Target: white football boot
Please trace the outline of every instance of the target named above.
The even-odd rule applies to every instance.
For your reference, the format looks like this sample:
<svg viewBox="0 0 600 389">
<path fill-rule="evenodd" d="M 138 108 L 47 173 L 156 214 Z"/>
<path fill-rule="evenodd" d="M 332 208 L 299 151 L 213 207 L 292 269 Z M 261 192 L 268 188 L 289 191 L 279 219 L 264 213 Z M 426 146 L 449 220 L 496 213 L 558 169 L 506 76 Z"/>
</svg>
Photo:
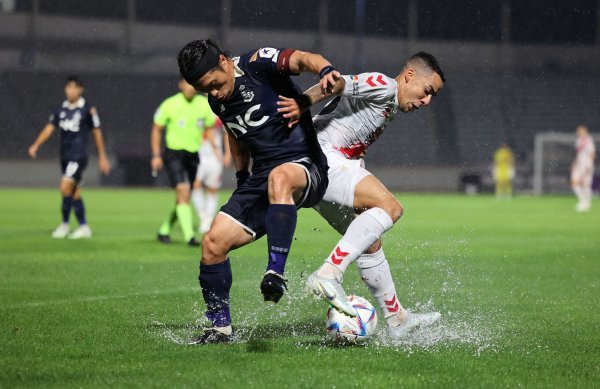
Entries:
<svg viewBox="0 0 600 389">
<path fill-rule="evenodd" d="M 52 237 L 55 238 L 65 238 L 69 233 L 69 224 L 67 223 L 61 223 L 52 233 Z"/>
<path fill-rule="evenodd" d="M 389 333 L 391 337 L 399 339 L 406 337 L 409 333 L 417 328 L 422 328 L 430 326 L 439 320 L 442 315 L 438 312 L 423 313 L 423 314 L 409 312 L 405 322 L 397 326 L 388 326 Z"/>
<path fill-rule="evenodd" d="M 331 279 L 322 277 L 317 275 L 318 269 L 309 276 L 306 282 L 306 289 L 310 292 L 326 301 L 335 308 L 344 313 L 352 317 L 357 316 L 357 312 L 348 301 L 347 296 L 340 282 L 336 278 Z"/>
<path fill-rule="evenodd" d="M 87 224 L 85 224 L 80 226 L 67 237 L 70 239 L 76 239 L 91 238 L 92 234 L 91 230 Z"/>
</svg>

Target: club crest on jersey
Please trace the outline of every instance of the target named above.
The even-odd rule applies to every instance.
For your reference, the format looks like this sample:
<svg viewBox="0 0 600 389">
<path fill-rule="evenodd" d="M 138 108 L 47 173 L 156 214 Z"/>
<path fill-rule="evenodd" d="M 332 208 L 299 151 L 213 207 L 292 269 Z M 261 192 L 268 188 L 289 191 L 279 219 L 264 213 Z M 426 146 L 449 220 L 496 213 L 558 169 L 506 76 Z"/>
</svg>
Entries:
<svg viewBox="0 0 600 389">
<path fill-rule="evenodd" d="M 80 131 L 81 113 L 78 111 L 73 114 L 72 119 L 68 119 L 64 118 L 64 119 L 59 121 L 59 127 L 63 129 L 65 131 L 78 132 Z M 61 117 L 65 117 L 66 115 L 63 116 L 64 112 L 60 112 L 62 113 L 58 116 Z"/>
<path fill-rule="evenodd" d="M 220 111 L 221 113 L 225 111 L 225 108 L 223 104 L 221 104 L 220 107 Z"/>
<path fill-rule="evenodd" d="M 245 102 L 249 102 L 252 101 L 254 97 L 254 93 L 251 90 L 247 89 L 246 89 L 245 85 L 241 85 L 239 88 L 239 90 L 243 98 L 244 103 Z"/>
</svg>

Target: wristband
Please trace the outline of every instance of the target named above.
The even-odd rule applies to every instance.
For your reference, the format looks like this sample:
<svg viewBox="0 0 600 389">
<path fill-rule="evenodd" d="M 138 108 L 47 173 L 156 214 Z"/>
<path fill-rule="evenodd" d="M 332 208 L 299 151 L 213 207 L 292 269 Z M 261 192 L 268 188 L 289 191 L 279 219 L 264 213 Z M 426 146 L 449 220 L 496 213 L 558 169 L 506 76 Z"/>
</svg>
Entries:
<svg viewBox="0 0 600 389">
<path fill-rule="evenodd" d="M 236 177 L 237 185 L 238 187 L 244 183 L 250 176 L 250 172 L 246 170 L 236 171 Z"/>
<path fill-rule="evenodd" d="M 331 65 L 327 65 L 321 69 L 319 73 L 319 77 L 322 78 L 326 75 L 330 73 L 335 70 L 337 70 Z"/>
<path fill-rule="evenodd" d="M 153 153 L 152 158 L 161 158 L 161 155 L 159 154 L 154 154 Z"/>
</svg>

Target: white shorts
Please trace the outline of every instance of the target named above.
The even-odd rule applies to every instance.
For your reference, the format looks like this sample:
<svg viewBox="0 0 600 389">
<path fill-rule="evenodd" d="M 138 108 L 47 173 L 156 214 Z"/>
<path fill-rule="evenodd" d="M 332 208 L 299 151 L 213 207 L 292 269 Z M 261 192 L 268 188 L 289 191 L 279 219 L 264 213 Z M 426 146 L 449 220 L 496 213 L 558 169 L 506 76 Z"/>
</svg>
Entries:
<svg viewBox="0 0 600 389">
<path fill-rule="evenodd" d="M 584 165 L 580 165 L 576 164 L 571 172 L 571 181 L 578 185 L 584 186 L 588 187 L 592 185 L 594 170 L 594 166 Z"/>
<path fill-rule="evenodd" d="M 354 195 L 357 184 L 365 177 L 372 174 L 364 168 L 364 159 L 352 160 L 345 158 L 342 154 L 335 150 L 323 149 L 324 152 L 327 157 L 329 167 L 328 174 L 329 184 L 323 199 L 313 208 L 318 212 L 327 220 L 329 224 L 341 234 L 344 234 L 348 226 L 353 220 L 355 216 L 354 207 Z"/>
<path fill-rule="evenodd" d="M 222 187 L 222 182 L 223 164 L 215 158 L 201 158 L 199 166 L 197 171 L 196 180 L 201 181 L 203 185 L 209 188 L 214 189 L 218 189 Z"/>
</svg>

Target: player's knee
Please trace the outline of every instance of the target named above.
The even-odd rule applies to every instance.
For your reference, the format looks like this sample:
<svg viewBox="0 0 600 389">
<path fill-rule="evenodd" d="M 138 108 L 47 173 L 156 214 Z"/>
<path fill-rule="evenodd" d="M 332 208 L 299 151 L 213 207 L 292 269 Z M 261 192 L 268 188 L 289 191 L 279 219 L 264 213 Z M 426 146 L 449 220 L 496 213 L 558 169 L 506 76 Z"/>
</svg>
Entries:
<svg viewBox="0 0 600 389">
<path fill-rule="evenodd" d="M 191 191 L 189 186 L 187 185 L 178 185 L 176 188 L 176 193 L 177 203 L 180 204 L 185 204 L 189 203 L 190 199 L 190 195 Z"/>
<path fill-rule="evenodd" d="M 270 202 L 285 202 L 290 200 L 292 191 L 291 184 L 291 178 L 290 174 L 282 170 L 274 170 L 269 174 L 268 183 L 268 193 Z"/>
<path fill-rule="evenodd" d="M 268 178 L 269 188 L 278 189 L 288 186 L 290 179 L 290 175 L 286 171 L 279 169 L 275 169 L 270 173 Z"/>
<path fill-rule="evenodd" d="M 216 264 L 221 263 L 226 256 L 226 251 L 216 238 L 209 232 L 203 236 L 202 241 L 202 258 L 201 262 L 205 265 L 212 265 Z"/>
<path fill-rule="evenodd" d="M 403 214 L 403 208 L 402 204 L 396 199 L 394 198 L 387 201 L 386 202 L 382 207 L 394 223 L 399 219 L 400 219 Z"/>
</svg>

